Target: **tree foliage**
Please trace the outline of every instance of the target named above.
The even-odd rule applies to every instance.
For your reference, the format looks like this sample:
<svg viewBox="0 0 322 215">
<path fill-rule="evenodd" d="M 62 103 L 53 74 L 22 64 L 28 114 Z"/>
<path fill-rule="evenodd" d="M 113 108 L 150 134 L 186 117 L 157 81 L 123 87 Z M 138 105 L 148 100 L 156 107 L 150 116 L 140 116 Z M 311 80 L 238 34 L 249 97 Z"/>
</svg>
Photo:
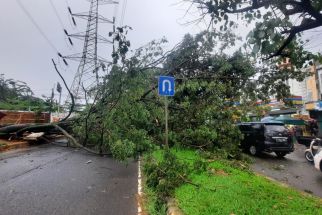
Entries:
<svg viewBox="0 0 322 215">
<path fill-rule="evenodd" d="M 45 102 L 45 101 L 39 98 L 32 96 L 34 95 L 31 89 L 25 82 L 19 81 L 12 79 L 6 79 L 4 75 L 2 73 L 0 76 L 0 109 L 13 110 L 29 110 L 29 109 L 37 111 L 42 110 L 48 110 L 50 106 L 50 102 L 49 101 Z"/>
<path fill-rule="evenodd" d="M 241 134 L 234 124 L 234 115 L 239 111 L 233 104 L 242 99 L 251 99 L 254 86 L 252 79 L 256 72 L 251 62 L 238 52 L 231 56 L 225 55 L 220 51 L 216 52 L 217 43 L 215 42 L 217 37 L 214 33 L 202 32 L 194 37 L 190 35 L 186 35 L 181 43 L 169 52 L 164 52 L 162 47 L 166 40 L 153 41 L 147 45 L 136 50 L 132 57 L 124 60 L 121 65 L 115 64 L 98 89 L 95 105 L 89 105 L 80 118 L 79 123 L 75 126 L 74 130 L 80 141 L 90 146 L 98 147 L 100 151 L 110 150 L 115 157 L 122 160 L 127 156 L 134 155 L 139 152 L 151 149 L 157 145 L 163 145 L 164 139 L 164 98 L 157 95 L 157 75 L 172 75 L 176 77 L 176 96 L 169 100 L 169 106 L 170 116 L 169 120 L 170 136 L 170 145 L 178 145 L 197 148 L 212 151 L 219 149 L 226 150 L 231 157 L 239 154 L 238 146 Z M 87 119 L 88 125 L 83 125 Z M 226 45 L 232 41 L 228 39 Z"/>
<path fill-rule="evenodd" d="M 13 80 L 14 79 L 6 79 L 2 73 L 0 76 L 0 100 L 5 101 L 3 100 L 7 100 L 11 98 L 21 98 L 33 95 L 33 93 L 30 88 L 25 82 Z"/>
<path fill-rule="evenodd" d="M 158 121 L 158 117 L 162 111 L 158 106 L 152 105 L 147 105 L 140 101 L 140 97 L 144 94 L 145 90 L 150 88 L 151 84 L 155 79 L 156 71 L 147 69 L 138 59 L 139 54 L 135 54 L 130 60 L 124 61 L 123 66 L 114 65 L 108 75 L 105 76 L 102 84 L 98 86 L 94 105 L 89 105 L 87 109 L 83 112 L 79 120 L 79 124 L 75 126 L 74 131 L 77 135 L 80 141 L 89 146 L 94 146 L 98 147 L 100 151 L 110 150 L 115 157 L 122 160 L 127 157 L 135 155 L 137 152 L 147 150 L 152 147 L 153 139 L 159 137 L 160 128 L 156 125 Z M 83 123 L 86 121 L 89 122 L 87 126 Z"/>
<path fill-rule="evenodd" d="M 322 26 L 322 4 L 320 0 L 229 0 L 225 1 L 217 0 L 185 0 L 196 5 L 200 9 L 202 18 L 209 15 L 211 19 L 211 23 L 216 25 L 217 29 L 221 31 L 225 31 L 230 28 L 236 26 L 240 19 L 243 20 L 248 24 L 254 23 L 254 28 L 249 34 L 247 39 L 249 44 L 252 48 L 253 53 L 258 54 L 265 59 L 269 59 L 275 57 L 286 57 L 290 58 L 293 65 L 299 68 L 303 66 L 304 62 L 313 58 L 312 54 L 303 48 L 303 42 L 300 34 L 306 31 L 312 29 Z"/>
<path fill-rule="evenodd" d="M 249 98 L 254 89 L 252 79 L 256 72 L 251 62 L 238 52 L 231 56 L 224 55 L 223 53 L 215 52 L 215 36 L 206 32 L 204 32 L 194 37 L 187 35 L 176 51 L 171 54 L 165 63 L 165 68 L 178 79 L 176 94 L 170 104 L 177 108 L 172 109 L 170 119 L 175 143 L 178 139 L 180 144 L 212 150 L 216 148 L 224 148 L 231 152 L 237 152 L 240 135 L 238 130 L 234 125 L 233 115 L 235 115 L 237 110 L 234 106 L 236 102 Z"/>
</svg>

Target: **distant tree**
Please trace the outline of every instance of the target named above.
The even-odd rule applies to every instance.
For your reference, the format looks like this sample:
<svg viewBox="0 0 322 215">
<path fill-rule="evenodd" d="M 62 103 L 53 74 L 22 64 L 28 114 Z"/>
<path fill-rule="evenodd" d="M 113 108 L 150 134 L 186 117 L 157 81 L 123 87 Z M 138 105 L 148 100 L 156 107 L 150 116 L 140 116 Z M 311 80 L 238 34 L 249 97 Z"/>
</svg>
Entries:
<svg viewBox="0 0 322 215">
<path fill-rule="evenodd" d="M 6 79 L 3 73 L 0 76 L 0 109 L 19 110 L 47 110 L 49 106 L 45 101 L 40 98 L 34 97 L 34 94 L 31 89 L 25 82 L 12 79 Z"/>
<path fill-rule="evenodd" d="M 236 18 L 243 20 L 248 24 L 255 22 L 255 26 L 248 37 L 248 44 L 251 45 L 254 53 L 259 53 L 265 59 L 270 59 L 276 57 L 288 57 L 295 66 L 300 67 L 308 60 L 312 59 L 312 54 L 304 50 L 301 38 L 302 32 L 322 26 L 322 0 L 184 0 L 195 5 L 200 9 L 202 18 L 209 15 L 211 19 L 211 24 L 216 25 L 217 29 L 221 31 L 226 31 L 229 27 L 237 26 Z"/>
<path fill-rule="evenodd" d="M 29 86 L 24 82 L 11 79 L 5 79 L 4 75 L 2 74 L 1 73 L 0 80 L 0 99 L 3 100 L 15 98 L 19 98 L 31 96 L 33 95 L 33 93 Z"/>
</svg>

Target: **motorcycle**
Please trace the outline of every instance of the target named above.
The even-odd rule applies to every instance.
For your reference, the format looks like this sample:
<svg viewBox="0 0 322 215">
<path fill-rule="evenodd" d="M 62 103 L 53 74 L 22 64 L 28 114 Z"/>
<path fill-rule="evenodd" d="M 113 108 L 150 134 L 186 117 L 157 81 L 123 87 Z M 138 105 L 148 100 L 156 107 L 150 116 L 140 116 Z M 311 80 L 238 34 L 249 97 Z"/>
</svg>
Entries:
<svg viewBox="0 0 322 215">
<path fill-rule="evenodd" d="M 308 149 L 305 150 L 305 157 L 308 161 L 313 163 L 314 161 L 314 156 L 322 150 L 322 139 L 318 138 L 316 138 L 312 140 Z"/>
</svg>

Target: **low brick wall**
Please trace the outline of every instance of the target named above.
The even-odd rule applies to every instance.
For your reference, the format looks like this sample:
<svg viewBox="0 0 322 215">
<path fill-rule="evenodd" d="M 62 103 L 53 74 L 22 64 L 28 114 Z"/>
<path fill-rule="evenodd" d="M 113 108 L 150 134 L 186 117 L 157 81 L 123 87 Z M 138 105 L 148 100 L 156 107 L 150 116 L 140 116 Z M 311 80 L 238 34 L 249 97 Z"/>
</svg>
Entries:
<svg viewBox="0 0 322 215">
<path fill-rule="evenodd" d="M 1 140 L 0 143 L 6 143 L 4 144 L 0 144 L 0 152 L 3 152 L 16 149 L 25 148 L 29 147 L 31 145 L 26 141 L 16 142 L 12 142 Z"/>
<path fill-rule="evenodd" d="M 49 123 L 50 121 L 50 114 L 48 113 L 41 113 L 16 111 L 12 111 L 0 110 L 1 114 L 2 113 L 6 115 L 4 117 L 0 119 L 0 125 L 7 124 L 17 124 L 36 123 Z"/>
</svg>

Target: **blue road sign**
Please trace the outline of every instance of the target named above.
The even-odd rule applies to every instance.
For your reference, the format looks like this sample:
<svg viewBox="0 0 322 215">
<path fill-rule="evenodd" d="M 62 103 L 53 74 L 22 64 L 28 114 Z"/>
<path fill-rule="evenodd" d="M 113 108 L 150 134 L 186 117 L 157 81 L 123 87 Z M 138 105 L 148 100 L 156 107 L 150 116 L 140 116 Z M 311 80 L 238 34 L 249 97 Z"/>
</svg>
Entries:
<svg viewBox="0 0 322 215">
<path fill-rule="evenodd" d="M 159 76 L 158 87 L 158 92 L 160 96 L 174 96 L 175 92 L 175 81 L 174 77 L 166 76 Z"/>
</svg>

